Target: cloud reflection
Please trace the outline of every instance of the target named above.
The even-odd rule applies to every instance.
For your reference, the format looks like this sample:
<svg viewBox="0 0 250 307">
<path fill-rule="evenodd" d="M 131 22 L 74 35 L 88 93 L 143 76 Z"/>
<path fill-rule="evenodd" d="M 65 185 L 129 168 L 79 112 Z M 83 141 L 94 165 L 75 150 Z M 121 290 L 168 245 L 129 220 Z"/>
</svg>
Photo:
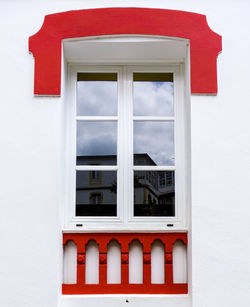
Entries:
<svg viewBox="0 0 250 307">
<path fill-rule="evenodd" d="M 94 156 L 99 155 L 116 155 L 117 151 L 117 122 L 92 121 L 94 122 L 86 121 L 82 121 L 77 123 L 77 156 L 92 155 Z"/>
<path fill-rule="evenodd" d="M 174 165 L 174 122 L 159 122 L 145 121 L 143 122 L 134 122 L 134 153 L 147 153 L 151 158 L 157 165 Z"/>
<path fill-rule="evenodd" d="M 134 116 L 174 116 L 174 108 L 173 97 L 174 91 L 173 86 L 173 82 L 134 82 L 134 93 L 133 91 L 134 98 Z"/>
<path fill-rule="evenodd" d="M 108 116 L 117 115 L 117 82 L 107 81 L 77 81 L 77 115 L 82 116 Z"/>
</svg>

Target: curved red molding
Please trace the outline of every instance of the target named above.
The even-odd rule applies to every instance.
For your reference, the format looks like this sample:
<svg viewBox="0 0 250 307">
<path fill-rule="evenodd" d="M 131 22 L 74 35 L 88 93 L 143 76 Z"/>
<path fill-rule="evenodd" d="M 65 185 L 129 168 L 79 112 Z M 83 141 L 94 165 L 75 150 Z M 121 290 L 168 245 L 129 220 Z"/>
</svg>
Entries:
<svg viewBox="0 0 250 307">
<path fill-rule="evenodd" d="M 222 48 L 222 43 L 221 36 L 212 31 L 208 26 L 205 15 L 181 11 L 159 9 L 137 8 L 104 8 L 102 9 L 94 9 L 71 11 L 53 14 L 45 16 L 44 22 L 40 30 L 34 35 L 29 38 L 29 50 L 35 58 L 35 66 L 34 95 L 60 95 L 61 87 L 61 43 L 62 39 L 79 37 L 83 37 L 105 35 L 133 34 L 142 35 L 157 35 L 190 39 L 191 71 L 191 92 L 203 94 L 217 94 L 217 56 Z"/>
</svg>

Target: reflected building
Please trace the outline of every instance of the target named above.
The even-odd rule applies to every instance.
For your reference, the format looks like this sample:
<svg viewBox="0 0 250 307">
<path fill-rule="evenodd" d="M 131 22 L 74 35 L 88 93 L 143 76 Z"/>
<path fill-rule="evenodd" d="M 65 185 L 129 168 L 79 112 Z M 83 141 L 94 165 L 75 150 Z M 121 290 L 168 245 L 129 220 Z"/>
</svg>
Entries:
<svg viewBox="0 0 250 307">
<path fill-rule="evenodd" d="M 106 171 L 92 170 L 90 171 L 77 171 L 76 176 L 76 216 L 117 216 L 117 171 Z M 134 216 L 175 216 L 175 186 L 174 171 L 143 171 L 134 171 Z M 77 165 L 115 165 L 116 155 L 101 155 L 99 156 L 77 156 Z M 134 165 L 150 165 L 155 166 L 156 164 L 147 153 L 143 154 L 134 154 Z"/>
</svg>

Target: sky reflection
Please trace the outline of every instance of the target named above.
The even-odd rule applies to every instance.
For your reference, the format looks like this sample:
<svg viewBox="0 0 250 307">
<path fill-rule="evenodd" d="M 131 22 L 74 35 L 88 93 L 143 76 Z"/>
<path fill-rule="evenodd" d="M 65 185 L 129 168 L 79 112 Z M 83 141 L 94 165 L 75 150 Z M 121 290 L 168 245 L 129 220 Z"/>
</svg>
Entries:
<svg viewBox="0 0 250 307">
<path fill-rule="evenodd" d="M 92 121 L 94 122 L 86 121 L 82 121 L 77 123 L 77 156 L 86 156 L 93 155 L 91 156 L 104 155 L 116 155 L 117 151 L 117 122 Z"/>
<path fill-rule="evenodd" d="M 134 154 L 147 153 L 154 162 L 158 165 L 174 165 L 174 122 L 154 122 L 150 121 L 138 122 L 134 121 Z"/>
<path fill-rule="evenodd" d="M 113 81 L 77 81 L 77 116 L 113 116 L 117 115 L 117 82 Z"/>
</svg>

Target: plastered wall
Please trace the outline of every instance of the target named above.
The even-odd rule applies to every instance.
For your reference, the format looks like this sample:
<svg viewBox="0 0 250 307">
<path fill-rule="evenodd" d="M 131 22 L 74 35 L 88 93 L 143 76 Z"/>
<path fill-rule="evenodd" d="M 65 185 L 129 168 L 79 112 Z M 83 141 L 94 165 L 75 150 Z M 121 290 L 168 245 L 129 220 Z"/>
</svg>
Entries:
<svg viewBox="0 0 250 307">
<path fill-rule="evenodd" d="M 63 98 L 33 97 L 33 56 L 28 53 L 28 37 L 36 32 L 40 28 L 45 14 L 75 9 L 114 6 L 136 6 L 186 10 L 207 15 L 209 26 L 223 37 L 223 50 L 218 59 L 218 96 L 191 96 L 192 208 L 192 229 L 190 245 L 192 249 L 192 264 L 191 285 L 192 307 L 222 306 L 233 307 L 237 306 L 246 307 L 250 305 L 250 268 L 249 225 L 250 210 L 249 206 L 250 194 L 250 120 L 249 62 L 250 42 L 249 37 L 250 21 L 249 16 L 250 4 L 248 0 L 232 1 L 158 1 L 46 1 L 2 1 L 0 4 L 1 67 L 0 72 L 1 105 L 0 120 L 0 184 L 0 240 L 1 244 L 0 261 L 0 306 L 17 307 L 55 307 L 59 305 L 62 260 L 61 233 L 62 222 L 61 179 L 63 172 L 63 123 L 62 108 Z M 98 303 L 93 300 L 93 306 Z"/>
</svg>

